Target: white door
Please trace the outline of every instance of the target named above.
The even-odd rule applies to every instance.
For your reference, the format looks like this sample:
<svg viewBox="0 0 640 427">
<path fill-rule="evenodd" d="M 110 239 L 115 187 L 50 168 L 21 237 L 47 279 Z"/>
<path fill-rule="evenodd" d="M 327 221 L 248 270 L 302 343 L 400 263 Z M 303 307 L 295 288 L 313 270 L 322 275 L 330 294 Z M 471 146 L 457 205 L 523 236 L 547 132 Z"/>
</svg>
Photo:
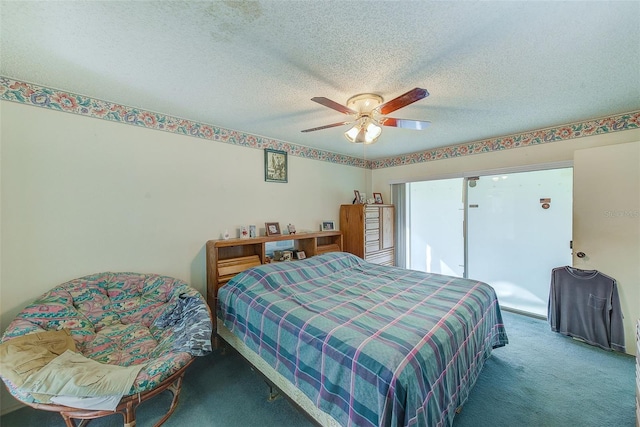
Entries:
<svg viewBox="0 0 640 427">
<path fill-rule="evenodd" d="M 630 354 L 635 354 L 635 320 L 640 317 L 640 142 L 635 142 L 575 151 L 574 156 L 573 246 L 573 266 L 582 269 L 594 269 L 610 276 L 617 280 L 624 320 L 626 348 Z"/>
</svg>

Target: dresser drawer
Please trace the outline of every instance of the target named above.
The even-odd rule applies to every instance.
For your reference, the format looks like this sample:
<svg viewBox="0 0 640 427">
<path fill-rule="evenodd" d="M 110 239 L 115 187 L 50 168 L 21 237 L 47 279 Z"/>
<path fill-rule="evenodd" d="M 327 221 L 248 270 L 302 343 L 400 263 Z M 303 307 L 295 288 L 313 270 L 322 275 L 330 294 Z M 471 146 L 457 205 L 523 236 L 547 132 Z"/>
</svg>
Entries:
<svg viewBox="0 0 640 427">
<path fill-rule="evenodd" d="M 379 251 L 380 249 L 379 240 L 374 240 L 376 241 L 367 242 L 365 246 L 365 256 L 367 256 L 372 253 Z"/>
<path fill-rule="evenodd" d="M 366 255 L 365 260 L 376 264 L 385 265 L 394 265 L 394 250 L 390 249 L 369 254 Z"/>
<path fill-rule="evenodd" d="M 380 235 L 379 230 L 375 229 L 376 230 L 366 230 L 365 235 L 365 240 L 366 242 L 373 241 L 377 241 L 380 239 Z"/>
<path fill-rule="evenodd" d="M 367 220 L 372 219 L 378 219 L 379 217 L 379 210 L 376 206 L 376 208 L 367 208 L 365 211 L 365 217 Z"/>
<path fill-rule="evenodd" d="M 373 229 L 378 230 L 380 226 L 380 223 L 378 218 L 374 218 L 372 219 L 366 219 L 365 224 L 365 228 L 366 230 L 370 230 Z"/>
</svg>

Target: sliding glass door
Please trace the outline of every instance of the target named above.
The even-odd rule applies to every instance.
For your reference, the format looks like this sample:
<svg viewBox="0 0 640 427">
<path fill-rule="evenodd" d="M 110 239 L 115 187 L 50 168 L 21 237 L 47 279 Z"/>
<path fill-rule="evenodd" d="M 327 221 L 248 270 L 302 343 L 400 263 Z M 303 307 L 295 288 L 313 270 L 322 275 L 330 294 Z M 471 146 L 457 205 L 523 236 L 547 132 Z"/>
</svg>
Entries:
<svg viewBox="0 0 640 427">
<path fill-rule="evenodd" d="M 467 277 L 487 282 L 496 290 L 501 304 L 508 307 L 540 315 L 546 315 L 551 272 L 554 267 L 571 264 L 572 202 L 572 168 L 485 176 L 468 182 L 467 217 L 468 230 L 467 239 Z"/>
<path fill-rule="evenodd" d="M 429 181 L 407 184 L 408 268 L 480 280 L 493 285 L 502 306 L 539 315 L 546 315 L 551 268 L 571 264 L 572 200 L 572 168 L 564 168 L 486 176 Z"/>
<path fill-rule="evenodd" d="M 464 208 L 462 193 L 464 182 L 463 178 L 417 182 L 408 184 L 410 205 L 408 210 L 410 219 L 409 226 L 410 233 L 409 246 L 409 265 L 411 269 L 460 277 L 464 277 L 464 232 L 463 228 Z"/>
</svg>

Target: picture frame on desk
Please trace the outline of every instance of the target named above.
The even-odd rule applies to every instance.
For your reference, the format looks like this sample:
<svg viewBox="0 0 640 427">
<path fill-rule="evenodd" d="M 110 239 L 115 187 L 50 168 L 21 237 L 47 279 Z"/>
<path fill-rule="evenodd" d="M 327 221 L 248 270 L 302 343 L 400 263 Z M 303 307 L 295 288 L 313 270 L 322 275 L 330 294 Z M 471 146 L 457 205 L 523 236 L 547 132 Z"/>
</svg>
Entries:
<svg viewBox="0 0 640 427">
<path fill-rule="evenodd" d="M 321 231 L 335 231 L 336 229 L 335 225 L 335 221 L 331 220 L 324 220 L 326 221 L 322 221 L 320 228 Z"/>
<path fill-rule="evenodd" d="M 374 199 L 374 203 L 377 204 L 381 204 L 385 203 L 383 201 L 382 194 L 380 193 L 373 193 Z"/>
<path fill-rule="evenodd" d="M 266 222 L 265 225 L 266 235 L 269 236 L 279 235 L 281 234 L 279 222 Z"/>
</svg>

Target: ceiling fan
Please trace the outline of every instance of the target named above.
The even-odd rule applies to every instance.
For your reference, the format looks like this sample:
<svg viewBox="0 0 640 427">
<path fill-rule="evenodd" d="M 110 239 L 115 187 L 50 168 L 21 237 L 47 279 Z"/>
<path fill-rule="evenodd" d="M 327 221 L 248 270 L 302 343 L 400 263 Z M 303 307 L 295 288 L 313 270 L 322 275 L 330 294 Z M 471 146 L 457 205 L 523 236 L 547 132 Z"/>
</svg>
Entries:
<svg viewBox="0 0 640 427">
<path fill-rule="evenodd" d="M 310 132 L 350 124 L 356 124 L 345 133 L 345 137 L 351 142 L 369 144 L 374 143 L 380 135 L 382 130 L 381 126 L 397 127 L 405 129 L 422 130 L 429 126 L 430 121 L 423 121 L 385 117 L 390 113 L 424 98 L 429 95 L 426 89 L 415 88 L 383 104 L 383 97 L 370 93 L 358 94 L 348 99 L 346 106 L 324 97 L 315 97 L 310 100 L 347 115 L 355 116 L 351 120 L 339 122 L 303 130 L 301 132 Z"/>
</svg>

